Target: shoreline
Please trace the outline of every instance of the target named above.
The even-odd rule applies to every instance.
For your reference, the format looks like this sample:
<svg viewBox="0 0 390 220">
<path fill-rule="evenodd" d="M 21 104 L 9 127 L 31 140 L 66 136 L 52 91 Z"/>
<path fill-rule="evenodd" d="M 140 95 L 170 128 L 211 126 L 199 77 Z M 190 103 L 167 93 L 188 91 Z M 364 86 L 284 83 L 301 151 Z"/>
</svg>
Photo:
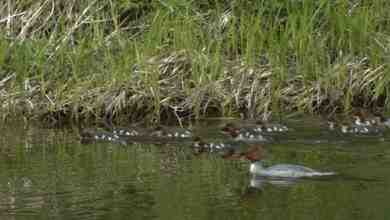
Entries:
<svg viewBox="0 0 390 220">
<path fill-rule="evenodd" d="M 355 108 L 365 109 L 373 113 L 384 113 L 389 110 L 390 76 L 387 47 L 390 36 L 390 29 L 384 20 L 390 18 L 388 12 L 389 6 L 384 7 L 380 2 L 351 5 L 332 2 L 314 2 L 305 4 L 298 2 L 275 3 L 259 1 L 249 5 L 245 3 L 187 2 L 187 5 L 173 2 L 168 4 L 137 2 L 132 5 L 119 2 L 108 3 L 90 0 L 75 4 L 40 0 L 35 2 L 0 3 L 0 14 L 8 15 L 0 18 L 0 115 L 3 120 L 14 115 L 22 116 L 26 120 L 34 119 L 50 123 L 71 121 L 76 122 L 90 121 L 135 122 L 157 123 L 174 120 L 182 123 L 207 117 L 225 117 L 266 119 L 297 113 L 316 115 L 349 114 Z"/>
</svg>

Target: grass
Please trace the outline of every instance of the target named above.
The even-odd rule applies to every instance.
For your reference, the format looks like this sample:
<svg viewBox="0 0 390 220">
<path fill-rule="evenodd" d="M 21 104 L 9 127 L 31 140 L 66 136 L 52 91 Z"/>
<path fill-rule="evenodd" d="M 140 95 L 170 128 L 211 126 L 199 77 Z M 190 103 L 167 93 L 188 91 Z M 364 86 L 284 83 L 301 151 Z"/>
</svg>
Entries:
<svg viewBox="0 0 390 220">
<path fill-rule="evenodd" d="M 19 114 L 28 119 L 45 119 L 52 122 L 100 120 L 104 118 L 119 122 L 135 121 L 158 122 L 168 120 L 188 120 L 211 116 L 241 116 L 255 118 L 294 112 L 308 112 L 312 114 L 341 112 L 346 114 L 356 107 L 383 112 L 389 110 L 390 75 L 389 71 L 390 47 L 390 2 L 383 0 L 370 2 L 357 0 L 279 1 L 166 0 L 154 1 L 131 0 L 109 1 L 88 0 L 82 1 L 24 0 L 12 1 L 8 0 L 0 3 L 0 78 L 0 115 L 5 119 Z"/>
</svg>

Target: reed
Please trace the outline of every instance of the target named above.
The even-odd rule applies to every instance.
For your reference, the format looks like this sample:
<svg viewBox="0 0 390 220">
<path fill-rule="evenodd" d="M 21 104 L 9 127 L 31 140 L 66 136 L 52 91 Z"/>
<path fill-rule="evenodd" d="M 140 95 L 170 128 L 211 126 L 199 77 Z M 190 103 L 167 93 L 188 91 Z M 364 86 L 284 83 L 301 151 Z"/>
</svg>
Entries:
<svg viewBox="0 0 390 220">
<path fill-rule="evenodd" d="M 0 110 L 3 119 L 16 114 L 27 118 L 47 119 L 52 122 L 108 119 L 116 121 L 135 121 L 158 122 L 166 120 L 187 120 L 211 116 L 242 116 L 250 118 L 268 118 L 272 115 L 300 111 L 314 114 L 340 112 L 347 113 L 355 107 L 363 107 L 375 111 L 386 111 L 389 106 L 389 34 L 390 2 L 383 0 L 369 2 L 345 0 L 289 1 L 228 1 L 218 0 L 184 1 L 180 0 L 154 1 L 101 1 L 97 0 L 69 1 L 40 0 L 36 1 L 8 0 L 0 3 Z"/>
</svg>

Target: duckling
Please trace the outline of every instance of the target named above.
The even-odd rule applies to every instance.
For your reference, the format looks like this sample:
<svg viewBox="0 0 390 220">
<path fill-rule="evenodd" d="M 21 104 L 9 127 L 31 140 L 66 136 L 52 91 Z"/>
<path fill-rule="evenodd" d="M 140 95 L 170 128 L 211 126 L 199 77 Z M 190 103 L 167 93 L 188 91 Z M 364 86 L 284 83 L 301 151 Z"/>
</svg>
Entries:
<svg viewBox="0 0 390 220">
<path fill-rule="evenodd" d="M 234 126 L 228 124 L 220 130 L 225 134 L 227 134 L 235 140 L 238 141 L 258 141 L 262 142 L 265 141 L 269 141 L 264 136 L 257 131 L 249 128 L 240 128 L 232 127 Z"/>
<path fill-rule="evenodd" d="M 105 141 L 117 143 L 126 144 L 126 141 L 118 136 L 118 135 L 108 132 L 89 129 L 85 129 L 80 132 L 81 139 L 81 143 L 87 144 L 85 143 L 91 143 L 97 141 Z"/>
<path fill-rule="evenodd" d="M 368 126 L 357 125 L 355 124 L 349 125 L 345 123 L 342 123 L 340 127 L 341 128 L 341 132 L 345 134 L 349 133 L 350 134 L 378 134 L 382 132 L 383 131 L 382 128 L 378 127 Z"/>
<path fill-rule="evenodd" d="M 150 135 L 155 137 L 170 138 L 180 138 L 178 139 L 185 138 L 190 138 L 192 137 L 192 133 L 191 130 L 183 128 L 172 127 L 168 127 L 158 126 L 152 131 Z"/>
<path fill-rule="evenodd" d="M 260 131 L 265 132 L 285 132 L 289 131 L 289 129 L 286 125 L 275 123 L 269 123 L 259 120 L 257 122 L 256 120 L 256 125 L 260 126 Z"/>
<path fill-rule="evenodd" d="M 145 135 L 145 131 L 140 128 L 136 127 L 119 128 L 115 127 L 111 129 L 114 135 L 115 134 L 119 136 L 134 137 L 141 136 Z"/>
<path fill-rule="evenodd" d="M 195 137 L 192 147 L 196 154 L 205 153 L 216 153 L 225 159 L 254 159 L 258 157 L 258 153 L 255 148 L 258 147 L 258 144 L 248 144 L 244 142 L 236 142 L 238 141 L 232 142 L 207 142 L 203 141 L 200 137 Z"/>
</svg>

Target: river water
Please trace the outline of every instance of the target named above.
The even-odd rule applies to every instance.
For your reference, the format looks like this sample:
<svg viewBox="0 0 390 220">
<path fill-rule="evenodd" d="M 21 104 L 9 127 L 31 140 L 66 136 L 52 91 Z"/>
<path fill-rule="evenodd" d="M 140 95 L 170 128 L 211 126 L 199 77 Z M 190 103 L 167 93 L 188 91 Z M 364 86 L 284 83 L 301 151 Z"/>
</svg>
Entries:
<svg viewBox="0 0 390 220">
<path fill-rule="evenodd" d="M 47 129 L 15 123 L 1 125 L 0 150 L 0 219 L 179 219 L 295 219 L 306 220 L 321 219 L 325 220 L 334 219 L 346 220 L 367 219 L 390 219 L 390 144 L 386 135 L 382 137 L 345 137 L 341 135 L 325 132 L 311 121 L 307 123 L 296 123 L 294 130 L 275 143 L 266 145 L 266 164 L 288 163 L 304 165 L 320 170 L 337 171 L 338 176 L 325 179 L 305 179 L 297 181 L 285 181 L 254 178 L 248 173 L 249 162 L 241 160 L 225 160 L 214 155 L 195 156 L 188 147 L 190 143 L 162 144 L 134 144 L 126 146 L 110 143 L 80 144 L 77 129 Z M 199 125 L 203 133 L 207 135 L 210 126 Z"/>
</svg>

